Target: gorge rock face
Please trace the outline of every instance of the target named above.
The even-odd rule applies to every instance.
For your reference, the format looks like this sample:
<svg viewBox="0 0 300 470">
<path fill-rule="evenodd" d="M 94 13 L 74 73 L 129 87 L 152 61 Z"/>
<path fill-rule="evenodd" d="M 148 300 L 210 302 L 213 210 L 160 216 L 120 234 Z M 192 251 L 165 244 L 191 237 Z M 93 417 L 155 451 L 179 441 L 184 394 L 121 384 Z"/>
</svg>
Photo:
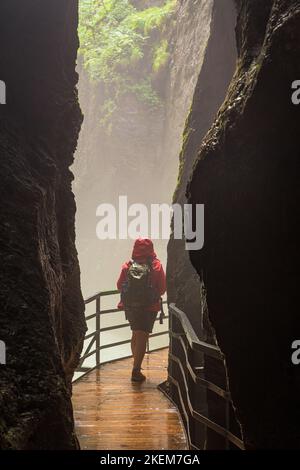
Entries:
<svg viewBox="0 0 300 470">
<path fill-rule="evenodd" d="M 201 61 L 197 74 L 197 81 L 190 112 L 187 119 L 183 139 L 183 145 L 180 155 L 180 163 L 177 187 L 172 201 L 181 205 L 187 203 L 185 192 L 186 186 L 192 171 L 193 164 L 196 158 L 198 147 L 213 121 L 219 108 L 223 101 L 233 74 L 236 60 L 236 50 L 234 29 L 236 20 L 236 13 L 233 1 L 224 2 L 217 1 L 205 2 L 196 9 L 192 2 L 180 19 L 184 22 L 188 11 L 195 13 L 194 36 L 183 36 L 185 40 L 182 50 L 191 50 L 188 40 L 195 46 L 199 41 L 201 45 Z M 199 336 L 204 337 L 203 316 L 206 305 L 204 296 L 198 280 L 198 276 L 190 261 L 188 253 L 185 249 L 184 241 L 176 240 L 172 237 L 168 245 L 168 302 L 175 302 L 188 316 L 195 330 Z M 173 92 L 175 104 L 180 98 L 181 88 L 177 87 Z M 183 68 L 184 74 L 183 83 L 189 82 L 189 73 Z M 192 69 L 195 65 L 191 57 L 189 63 Z M 171 121 L 172 127 L 176 126 L 174 117 Z M 201 316 L 198 311 L 202 311 Z"/>
<path fill-rule="evenodd" d="M 81 294 L 74 228 L 75 203 L 71 188 L 72 174 L 69 169 L 72 162 L 82 118 L 77 98 L 75 64 L 78 44 L 77 33 L 77 2 L 72 0 L 46 0 L 42 2 L 9 0 L 0 3 L 0 41 L 1 45 L 0 66 L 1 80 L 6 82 L 7 104 L 1 107 L 0 129 L 1 233 L 1 292 L 0 339 L 6 343 L 7 364 L 1 366 L 0 383 L 0 449 L 71 449 L 77 447 L 70 396 L 72 375 L 80 354 L 85 328 L 83 299 Z"/>
<path fill-rule="evenodd" d="M 299 207 L 299 107 L 292 104 L 292 82 L 300 78 L 300 3 L 294 0 L 241 0 L 237 2 L 238 14 L 237 31 L 238 65 L 226 99 L 213 126 L 202 144 L 188 189 L 188 202 L 205 204 L 205 246 L 200 252 L 191 252 L 191 260 L 200 276 L 205 279 L 209 317 L 215 329 L 218 343 L 225 356 L 230 389 L 237 416 L 242 426 L 243 437 L 247 448 L 285 448 L 300 447 L 299 368 L 291 363 L 291 344 L 299 335 Z"/>
<path fill-rule="evenodd" d="M 200 143 L 212 124 L 217 112 L 223 101 L 234 72 L 237 57 L 235 35 L 236 13 L 234 2 L 230 1 L 225 2 L 217 0 L 211 2 L 207 17 L 203 16 L 203 9 L 196 10 L 191 4 L 190 9 L 198 12 L 199 18 L 195 13 L 195 20 L 194 29 L 199 33 L 191 42 L 198 41 L 202 44 L 202 61 L 197 76 L 197 82 L 190 112 L 187 119 L 183 137 L 183 145 L 180 155 L 180 163 L 178 180 L 173 202 L 182 206 L 187 203 L 185 192 L 187 183 L 190 177 Z M 192 265 L 183 240 L 176 240 L 172 236 L 168 245 L 167 279 L 168 283 L 168 301 L 173 302 L 187 314 L 199 338 L 215 344 L 214 333 L 207 317 L 207 307 L 204 282 L 199 283 L 199 276 Z M 198 402 L 201 412 L 207 413 L 209 418 L 221 425 L 225 425 L 224 401 L 211 392 L 204 393 L 202 388 L 202 394 L 198 398 Z M 205 366 L 205 378 L 224 388 L 226 380 L 224 366 L 216 359 L 199 357 L 197 362 Z M 215 432 L 205 431 L 201 424 L 197 423 L 198 431 L 196 444 L 201 448 L 223 448 L 226 444 L 223 438 L 219 438 Z M 171 374 L 181 381 L 180 370 L 174 366 Z M 179 405 L 179 401 L 176 390 L 172 390 L 173 398 Z M 181 354 L 180 350 L 174 350 L 175 355 Z M 184 82 L 188 81 L 188 76 L 184 76 Z M 194 61 L 189 61 L 192 68 Z M 172 348 L 177 348 L 173 343 Z"/>
</svg>

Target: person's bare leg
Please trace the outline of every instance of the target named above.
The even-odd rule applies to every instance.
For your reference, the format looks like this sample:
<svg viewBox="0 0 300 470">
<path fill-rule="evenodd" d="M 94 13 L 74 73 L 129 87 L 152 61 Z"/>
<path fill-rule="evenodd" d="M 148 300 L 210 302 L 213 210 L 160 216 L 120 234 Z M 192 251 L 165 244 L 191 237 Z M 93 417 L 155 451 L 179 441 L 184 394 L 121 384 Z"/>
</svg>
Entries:
<svg viewBox="0 0 300 470">
<path fill-rule="evenodd" d="M 134 357 L 135 353 L 136 337 L 136 331 L 132 331 L 131 345 L 131 349 L 133 357 Z"/>
<path fill-rule="evenodd" d="M 143 360 L 145 355 L 148 337 L 149 337 L 149 333 L 139 330 L 135 332 L 135 336 L 134 357 L 134 364 L 133 368 L 136 370 L 140 370 L 142 363 Z"/>
</svg>

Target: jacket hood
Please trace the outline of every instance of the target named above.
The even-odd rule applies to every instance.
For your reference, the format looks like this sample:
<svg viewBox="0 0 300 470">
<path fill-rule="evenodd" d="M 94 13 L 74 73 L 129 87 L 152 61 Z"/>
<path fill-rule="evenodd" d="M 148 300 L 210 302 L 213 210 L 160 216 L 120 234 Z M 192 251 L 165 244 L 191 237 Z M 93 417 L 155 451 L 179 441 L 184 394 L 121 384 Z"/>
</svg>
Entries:
<svg viewBox="0 0 300 470">
<path fill-rule="evenodd" d="M 156 254 L 154 250 L 153 243 L 150 239 L 146 238 L 139 238 L 135 241 L 132 253 L 132 259 L 137 260 L 145 260 L 148 258 L 156 258 Z"/>
</svg>

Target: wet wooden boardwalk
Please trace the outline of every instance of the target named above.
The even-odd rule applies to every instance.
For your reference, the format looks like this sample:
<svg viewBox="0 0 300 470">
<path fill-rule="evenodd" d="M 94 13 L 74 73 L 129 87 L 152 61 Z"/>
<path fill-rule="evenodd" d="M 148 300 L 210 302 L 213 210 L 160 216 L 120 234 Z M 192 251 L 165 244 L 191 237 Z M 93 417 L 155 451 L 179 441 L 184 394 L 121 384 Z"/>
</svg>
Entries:
<svg viewBox="0 0 300 470">
<path fill-rule="evenodd" d="M 138 384 L 132 384 L 130 379 L 132 359 L 126 359 L 103 365 L 100 369 L 93 371 L 78 382 L 73 385 L 73 401 L 76 430 L 82 450 L 124 450 L 128 449 L 157 450 L 186 449 L 186 440 L 182 424 L 176 409 L 162 393 L 157 389 L 157 385 L 165 380 L 167 376 L 167 349 L 148 354 L 144 361 L 143 372 L 147 377 L 146 383 Z"/>
</svg>

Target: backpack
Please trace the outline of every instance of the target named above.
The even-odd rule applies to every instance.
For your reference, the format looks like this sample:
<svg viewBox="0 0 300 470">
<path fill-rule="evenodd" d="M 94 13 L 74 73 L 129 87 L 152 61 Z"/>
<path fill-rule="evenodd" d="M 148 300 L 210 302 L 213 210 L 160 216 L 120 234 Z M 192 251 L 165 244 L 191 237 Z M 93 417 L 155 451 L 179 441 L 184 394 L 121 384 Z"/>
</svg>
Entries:
<svg viewBox="0 0 300 470">
<path fill-rule="evenodd" d="M 149 306 L 158 300 L 159 297 L 155 288 L 151 284 L 151 277 L 152 263 L 141 264 L 131 259 L 127 274 L 127 278 L 122 287 L 121 295 L 121 299 L 125 308 L 125 309 L 132 308 L 143 308 Z"/>
</svg>

